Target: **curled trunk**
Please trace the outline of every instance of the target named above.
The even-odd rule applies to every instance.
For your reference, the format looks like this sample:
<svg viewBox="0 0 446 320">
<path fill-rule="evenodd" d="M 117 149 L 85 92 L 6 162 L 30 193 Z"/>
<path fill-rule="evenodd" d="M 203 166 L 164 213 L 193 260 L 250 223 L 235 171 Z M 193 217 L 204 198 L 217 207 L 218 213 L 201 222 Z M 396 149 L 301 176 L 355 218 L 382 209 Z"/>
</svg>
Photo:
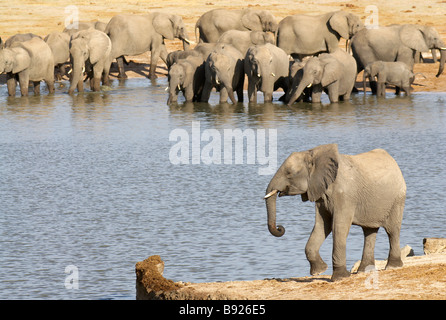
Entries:
<svg viewBox="0 0 446 320">
<path fill-rule="evenodd" d="M 267 213 L 268 219 L 268 229 L 272 235 L 276 236 L 277 237 L 281 237 L 285 233 L 285 229 L 284 227 L 280 225 L 276 226 L 276 208 L 277 192 L 268 197 L 266 200 Z M 268 190 L 269 193 L 273 190 Z"/>
<path fill-rule="evenodd" d="M 306 87 L 310 86 L 312 83 L 311 79 L 307 78 L 304 77 L 297 88 L 292 95 L 287 105 L 290 105 L 294 103 L 302 94 Z"/>
</svg>

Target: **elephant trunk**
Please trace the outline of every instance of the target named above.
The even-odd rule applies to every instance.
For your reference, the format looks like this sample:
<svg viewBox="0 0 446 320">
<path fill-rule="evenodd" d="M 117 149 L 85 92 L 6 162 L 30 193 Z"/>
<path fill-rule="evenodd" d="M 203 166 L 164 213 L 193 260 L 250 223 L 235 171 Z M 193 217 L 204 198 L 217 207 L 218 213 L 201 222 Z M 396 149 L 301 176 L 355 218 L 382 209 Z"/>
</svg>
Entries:
<svg viewBox="0 0 446 320">
<path fill-rule="evenodd" d="M 171 83 L 169 86 L 169 95 L 167 103 L 169 106 L 169 104 L 176 103 L 178 98 L 178 93 L 180 85 L 179 84 L 175 84 Z"/>
<path fill-rule="evenodd" d="M 76 56 L 75 56 L 71 59 L 72 63 L 72 74 L 71 81 L 68 93 L 73 94 L 76 87 L 77 85 L 79 91 L 80 88 L 83 87 L 83 72 L 85 68 L 84 66 L 84 62 L 81 55 L 80 57 Z"/>
<path fill-rule="evenodd" d="M 265 197 L 266 201 L 267 212 L 268 222 L 268 229 L 273 236 L 279 237 L 283 236 L 285 232 L 285 228 L 284 227 L 280 225 L 276 226 L 276 203 L 278 190 L 270 190 L 268 187 L 267 194 Z"/>
<path fill-rule="evenodd" d="M 228 94 L 229 97 L 233 104 L 236 104 L 237 103 L 237 99 L 236 101 L 234 94 L 234 91 L 232 87 L 228 86 L 229 87 L 226 87 Z"/>
<path fill-rule="evenodd" d="M 439 70 L 436 76 L 437 77 L 438 77 L 442 74 L 444 67 L 446 59 L 446 48 L 442 47 L 441 49 L 440 47 L 440 56 L 441 54 L 440 61 Z"/>
<path fill-rule="evenodd" d="M 292 95 L 287 105 L 290 105 L 294 103 L 302 94 L 306 87 L 311 87 L 312 83 L 312 79 L 309 77 L 304 77 L 299 84 L 297 88 Z"/>
</svg>

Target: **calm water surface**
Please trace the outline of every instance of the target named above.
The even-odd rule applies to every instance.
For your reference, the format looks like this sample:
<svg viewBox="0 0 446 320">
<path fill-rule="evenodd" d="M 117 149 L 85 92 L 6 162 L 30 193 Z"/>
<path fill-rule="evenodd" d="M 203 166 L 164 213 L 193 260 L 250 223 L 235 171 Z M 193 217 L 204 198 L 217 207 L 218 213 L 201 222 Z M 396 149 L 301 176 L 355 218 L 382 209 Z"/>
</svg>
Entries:
<svg viewBox="0 0 446 320">
<path fill-rule="evenodd" d="M 289 108 L 278 102 L 256 105 L 218 105 L 218 95 L 213 95 L 209 104 L 167 106 L 166 79 L 154 81 L 135 79 L 120 83 L 115 81 L 109 91 L 68 95 L 64 87 L 52 95 L 8 98 L 5 85 L 0 87 L 0 299 L 135 299 L 135 263 L 157 253 L 165 262 L 165 276 L 176 281 L 202 282 L 257 279 L 309 275 L 309 266 L 303 250 L 314 223 L 314 205 L 300 202 L 300 197 L 283 197 L 278 202 L 277 222 L 288 228 L 285 237 L 276 238 L 269 234 L 266 225 L 266 210 L 262 197 L 272 175 L 258 175 L 259 164 L 171 164 L 168 154 L 176 141 L 168 141 L 173 129 L 185 129 L 190 134 L 193 122 L 199 121 L 201 130 L 215 129 L 223 135 L 224 129 L 277 129 L 278 166 L 293 151 L 305 150 L 321 144 L 337 142 L 341 153 L 354 154 L 383 147 L 397 160 L 404 174 L 408 188 L 405 214 L 401 234 L 401 245 L 411 245 L 416 254 L 422 254 L 422 238 L 445 236 L 446 153 L 446 93 L 418 93 L 409 98 L 388 94 L 385 100 L 372 96 L 354 95 L 351 102 L 330 105 L 325 95 L 322 105 L 297 104 Z M 348 268 L 362 256 L 362 228 L 352 226 L 347 245 Z M 375 253 L 377 259 L 386 259 L 388 252 L 387 234 L 381 229 L 378 235 Z M 78 289 L 67 289 L 65 283 L 73 273 L 65 273 L 66 266 L 75 266 L 78 271 Z M 321 248 L 321 255 L 330 266 L 326 274 L 331 274 L 331 236 Z"/>
</svg>

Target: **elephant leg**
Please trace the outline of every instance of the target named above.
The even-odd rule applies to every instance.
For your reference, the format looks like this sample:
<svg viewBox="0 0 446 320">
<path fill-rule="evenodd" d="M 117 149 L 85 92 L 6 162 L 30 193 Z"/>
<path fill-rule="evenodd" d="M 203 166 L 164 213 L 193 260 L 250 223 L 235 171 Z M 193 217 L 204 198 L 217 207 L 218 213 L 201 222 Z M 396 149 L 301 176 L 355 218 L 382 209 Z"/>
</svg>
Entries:
<svg viewBox="0 0 446 320">
<path fill-rule="evenodd" d="M 100 83 L 103 70 L 103 66 L 98 64 L 97 64 L 93 66 L 93 76 L 91 79 L 91 89 L 94 91 L 100 91 Z"/>
<path fill-rule="evenodd" d="M 401 258 L 400 237 L 401 221 L 403 216 L 404 206 L 404 201 L 398 201 L 397 199 L 397 203 L 393 206 L 389 216 L 391 221 L 386 222 L 384 228 L 389 238 L 390 249 L 386 267 L 386 269 L 400 267 L 404 265 Z"/>
<path fill-rule="evenodd" d="M 364 239 L 364 244 L 363 253 L 360 265 L 358 269 L 358 272 L 364 272 L 368 269 L 367 268 L 371 266 L 375 267 L 374 249 L 376 240 L 376 236 L 379 228 L 369 228 L 363 227 Z"/>
<path fill-rule="evenodd" d="M 346 277 L 350 277 L 350 272 L 346 268 L 346 244 L 347 238 L 351 224 L 354 211 L 354 209 L 343 208 L 338 212 L 334 214 L 333 219 L 333 250 L 332 254 L 333 272 L 331 280 L 336 281 Z"/>
<path fill-rule="evenodd" d="M 384 97 L 385 95 L 385 82 L 378 82 L 376 88 L 376 95 L 379 97 Z"/>
<path fill-rule="evenodd" d="M 33 81 L 33 91 L 35 95 L 40 95 L 40 81 Z"/>
<path fill-rule="evenodd" d="M 192 102 L 194 97 L 193 86 L 191 85 L 187 85 L 184 90 L 184 95 L 187 103 L 188 102 Z"/>
<path fill-rule="evenodd" d="M 320 202 L 316 202 L 316 213 L 315 224 L 312 232 L 307 243 L 305 248 L 305 252 L 307 259 L 310 263 L 310 275 L 317 275 L 323 273 L 327 268 L 327 264 L 324 262 L 319 253 L 319 249 L 326 238 L 331 232 L 332 228 L 332 220 L 331 215 Z"/>
<path fill-rule="evenodd" d="M 25 70 L 19 73 L 19 82 L 21 94 L 23 96 L 28 96 L 29 78 L 29 74 L 28 70 Z"/>
<path fill-rule="evenodd" d="M 314 85 L 311 87 L 313 87 L 312 91 L 311 98 L 312 103 L 319 103 L 321 102 L 322 88 L 322 87 L 319 83 L 318 85 Z"/>
<path fill-rule="evenodd" d="M 337 81 L 336 81 L 328 87 L 328 91 L 329 99 L 331 103 L 337 103 L 339 100 L 339 85 Z"/>
<path fill-rule="evenodd" d="M 8 95 L 13 97 L 16 95 L 16 91 L 17 81 L 15 75 L 11 73 L 7 73 L 7 81 Z"/>
<path fill-rule="evenodd" d="M 409 86 L 406 86 L 402 87 L 403 90 L 407 96 L 410 96 L 411 94 L 411 87 Z"/>
<path fill-rule="evenodd" d="M 125 73 L 124 64 L 124 60 L 123 56 L 116 58 L 118 66 L 119 73 L 118 78 L 121 79 L 126 79 L 127 77 L 127 75 Z"/>
<path fill-rule="evenodd" d="M 156 73 L 157 64 L 160 57 L 160 51 L 159 49 L 157 50 L 152 50 L 151 53 L 151 59 L 149 73 L 148 78 L 152 80 L 156 79 L 157 78 Z"/>
<path fill-rule="evenodd" d="M 264 94 L 264 103 L 267 103 L 272 102 L 272 92 L 266 92 L 262 93 Z"/>
</svg>

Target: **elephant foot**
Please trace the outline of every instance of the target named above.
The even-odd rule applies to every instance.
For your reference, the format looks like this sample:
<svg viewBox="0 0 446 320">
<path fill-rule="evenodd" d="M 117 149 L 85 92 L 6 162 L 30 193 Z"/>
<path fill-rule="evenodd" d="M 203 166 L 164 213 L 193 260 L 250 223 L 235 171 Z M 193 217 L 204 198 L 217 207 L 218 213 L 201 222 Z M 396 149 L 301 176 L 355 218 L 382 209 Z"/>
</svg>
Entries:
<svg viewBox="0 0 446 320">
<path fill-rule="evenodd" d="M 147 78 L 151 80 L 153 80 L 157 79 L 157 75 L 154 73 L 150 73 L 152 74 L 149 74 Z"/>
<path fill-rule="evenodd" d="M 393 258 L 395 259 L 390 258 L 387 263 L 385 268 L 386 270 L 389 269 L 398 268 L 403 266 L 403 262 L 402 262 L 401 258 Z"/>
<path fill-rule="evenodd" d="M 117 78 L 120 79 L 127 79 L 128 77 L 125 73 L 123 74 L 119 74 Z"/>
<path fill-rule="evenodd" d="M 336 281 L 342 280 L 344 278 L 350 277 L 350 272 L 347 271 L 346 266 L 341 266 L 343 267 L 334 267 L 333 269 L 333 273 L 331 279 L 333 282 Z"/>
<path fill-rule="evenodd" d="M 373 262 L 364 262 L 364 264 L 361 260 L 360 266 L 358 268 L 357 272 L 365 272 L 371 270 L 375 270 L 375 263 Z"/>
<path fill-rule="evenodd" d="M 328 267 L 326 263 L 321 259 L 315 262 L 310 262 L 310 274 L 313 275 L 318 275 L 326 271 Z"/>
</svg>

